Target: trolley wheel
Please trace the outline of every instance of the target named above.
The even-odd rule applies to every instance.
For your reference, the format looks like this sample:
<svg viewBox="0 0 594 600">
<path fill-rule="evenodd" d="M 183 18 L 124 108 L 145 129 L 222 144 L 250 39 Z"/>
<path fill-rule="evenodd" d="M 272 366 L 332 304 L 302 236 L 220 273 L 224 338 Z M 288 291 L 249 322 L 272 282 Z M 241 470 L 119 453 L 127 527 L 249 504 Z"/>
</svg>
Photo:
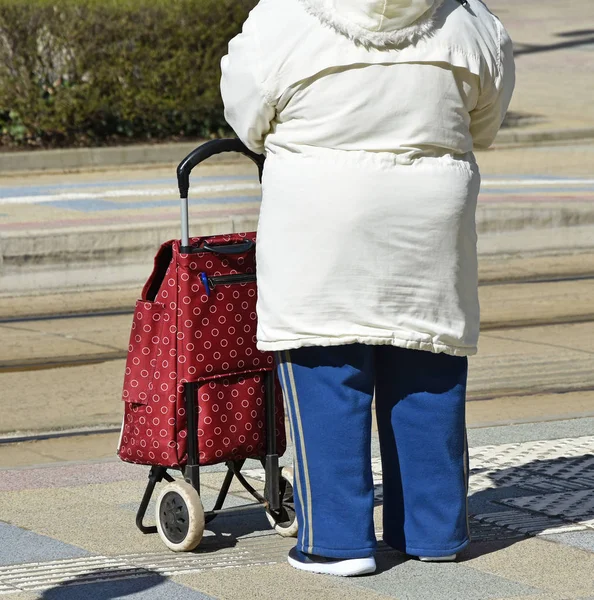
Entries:
<svg viewBox="0 0 594 600">
<path fill-rule="evenodd" d="M 283 537 L 297 537 L 298 530 L 293 493 L 293 468 L 285 467 L 281 469 L 281 504 L 280 517 L 277 521 L 267 510 L 266 515 L 269 522 L 276 532 Z"/>
<path fill-rule="evenodd" d="M 200 497 L 196 489 L 185 481 L 176 481 L 166 485 L 162 490 L 157 500 L 156 511 L 157 530 L 163 542 L 172 550 L 178 552 L 190 551 L 196 548 L 202 539 L 205 527 L 205 518 L 204 511 Z"/>
</svg>

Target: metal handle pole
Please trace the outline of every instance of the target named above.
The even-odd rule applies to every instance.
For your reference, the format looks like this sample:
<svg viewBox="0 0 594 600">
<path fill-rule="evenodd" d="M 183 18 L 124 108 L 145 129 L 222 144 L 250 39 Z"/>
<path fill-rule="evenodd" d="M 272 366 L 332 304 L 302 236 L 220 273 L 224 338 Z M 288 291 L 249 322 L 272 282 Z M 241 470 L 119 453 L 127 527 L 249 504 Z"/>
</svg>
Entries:
<svg viewBox="0 0 594 600">
<path fill-rule="evenodd" d="M 277 439 L 275 395 L 275 376 L 274 371 L 265 372 L 265 400 L 267 451 L 265 461 L 266 482 L 265 487 L 265 495 L 271 510 L 276 511 L 280 510 L 281 505 L 280 498 L 280 479 L 279 456 L 277 452 Z"/>
<path fill-rule="evenodd" d="M 258 168 L 260 182 L 262 177 L 265 159 L 263 155 L 256 154 L 248 149 L 238 138 L 234 139 L 228 139 L 212 140 L 195 149 L 178 165 L 177 172 L 178 185 L 181 201 L 181 223 L 182 227 L 181 236 L 181 244 L 182 252 L 189 247 L 189 217 L 188 198 L 190 186 L 190 174 L 195 167 L 202 162 L 215 155 L 227 152 L 237 152 L 243 154 L 255 163 Z"/>
<path fill-rule="evenodd" d="M 199 454 L 198 425 L 198 413 L 197 400 L 198 384 L 192 382 L 184 384 L 184 395 L 187 420 L 187 463 L 184 470 L 184 478 L 189 483 L 200 493 L 200 477 Z"/>
<path fill-rule="evenodd" d="M 182 248 L 187 248 L 189 245 L 189 206 L 188 197 L 186 196 L 185 198 L 181 198 L 181 244 Z"/>
</svg>

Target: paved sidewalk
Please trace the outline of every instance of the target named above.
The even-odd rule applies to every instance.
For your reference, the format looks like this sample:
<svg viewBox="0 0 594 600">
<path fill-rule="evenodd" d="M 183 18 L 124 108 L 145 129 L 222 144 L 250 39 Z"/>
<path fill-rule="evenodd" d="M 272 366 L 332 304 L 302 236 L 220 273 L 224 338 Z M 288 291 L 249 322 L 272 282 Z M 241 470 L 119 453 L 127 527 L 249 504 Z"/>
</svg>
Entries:
<svg viewBox="0 0 594 600">
<path fill-rule="evenodd" d="M 590 99 L 594 96 L 594 78 L 586 74 L 594 72 L 594 31 L 592 24 L 594 15 L 591 0 L 573 0 L 569 2 L 558 2 L 554 0 L 485 0 L 490 9 L 499 16 L 508 30 L 514 42 L 517 82 L 515 93 L 511 103 L 508 123 L 518 125 L 510 133 L 527 131 L 562 130 L 594 127 L 594 107 Z"/>
<path fill-rule="evenodd" d="M 470 430 L 471 482 L 469 507 L 474 541 L 455 564 L 423 564 L 379 544 L 377 574 L 348 580 L 297 572 L 286 564 L 286 554 L 295 541 L 281 538 L 271 531 L 260 507 L 237 516 L 220 517 L 207 527 L 207 536 L 195 552 L 177 555 L 166 550 L 157 535 L 142 535 L 134 526 L 134 516 L 144 488 L 148 468 L 118 462 L 111 458 L 0 469 L 0 574 L 0 593 L 16 600 L 49 599 L 123 598 L 149 600 L 167 597 L 178 600 L 216 598 L 221 600 L 270 599 L 375 600 L 393 598 L 404 600 L 557 600 L 594 599 L 594 419 Z M 204 469 L 202 499 L 210 507 L 223 476 L 219 467 Z M 381 533 L 381 477 L 376 440 L 373 447 L 377 507 L 376 528 Z M 262 470 L 255 464 L 248 473 L 251 483 L 261 487 Z M 247 495 L 234 485 L 230 505 L 245 503 Z M 110 451 L 106 438 L 100 449 L 103 454 Z M 81 439 L 71 442 L 80 454 Z M 0 456 L 10 448 L 0 445 Z M 108 441 L 115 446 L 115 435 Z"/>
</svg>

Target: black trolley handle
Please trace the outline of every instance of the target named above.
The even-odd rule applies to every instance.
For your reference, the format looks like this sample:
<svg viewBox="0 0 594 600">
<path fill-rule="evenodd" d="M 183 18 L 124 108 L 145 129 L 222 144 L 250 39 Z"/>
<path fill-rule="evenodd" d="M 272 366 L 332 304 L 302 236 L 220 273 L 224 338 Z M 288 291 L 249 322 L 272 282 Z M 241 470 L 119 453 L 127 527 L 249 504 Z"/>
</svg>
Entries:
<svg viewBox="0 0 594 600">
<path fill-rule="evenodd" d="M 202 162 L 215 155 L 227 152 L 235 152 L 240 153 L 251 159 L 258 166 L 259 177 L 261 182 L 264 165 L 265 157 L 249 150 L 238 138 L 233 139 L 222 139 L 209 141 L 194 150 L 178 165 L 177 172 L 178 185 L 181 199 L 181 245 L 183 249 L 189 246 L 189 212 L 188 199 L 190 184 L 190 174 L 195 167 Z"/>
</svg>

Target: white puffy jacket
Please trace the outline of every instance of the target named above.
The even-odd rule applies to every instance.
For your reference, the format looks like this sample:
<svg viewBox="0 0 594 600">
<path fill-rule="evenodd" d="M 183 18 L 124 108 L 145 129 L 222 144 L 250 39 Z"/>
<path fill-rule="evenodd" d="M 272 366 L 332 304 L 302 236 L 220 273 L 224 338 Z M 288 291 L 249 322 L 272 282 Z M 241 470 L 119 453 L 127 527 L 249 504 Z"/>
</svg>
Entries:
<svg viewBox="0 0 594 600">
<path fill-rule="evenodd" d="M 267 155 L 258 236 L 258 347 L 263 350 L 281 350 L 313 345 L 384 344 L 463 356 L 476 353 L 479 328 L 479 316 L 475 214 L 480 178 L 472 149 L 491 145 L 507 110 L 514 84 L 513 45 L 499 20 L 478 0 L 342 0 L 260 0 L 223 59 L 221 89 L 228 121 L 248 148 Z"/>
</svg>

